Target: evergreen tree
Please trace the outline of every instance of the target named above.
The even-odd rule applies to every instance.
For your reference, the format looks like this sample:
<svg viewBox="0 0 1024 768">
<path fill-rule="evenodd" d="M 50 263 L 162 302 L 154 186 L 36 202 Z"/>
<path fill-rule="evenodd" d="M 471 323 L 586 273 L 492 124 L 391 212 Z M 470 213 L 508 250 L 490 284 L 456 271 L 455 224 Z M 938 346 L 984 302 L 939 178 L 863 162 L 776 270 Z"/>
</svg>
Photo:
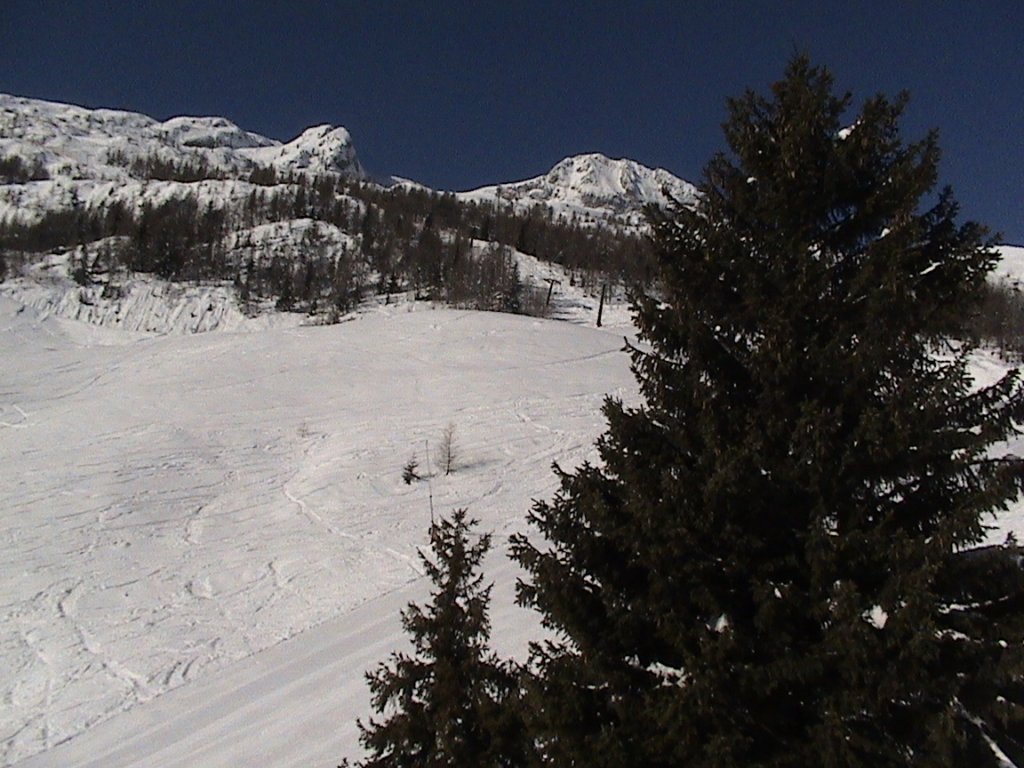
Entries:
<svg viewBox="0 0 1024 768">
<path fill-rule="evenodd" d="M 415 768 L 522 765 L 522 742 L 519 724 L 509 706 L 517 689 L 517 674 L 487 649 L 490 628 L 488 614 L 491 586 L 484 586 L 479 564 L 490 547 L 490 535 L 481 535 L 474 544 L 469 538 L 476 523 L 461 509 L 431 526 L 430 535 L 433 558 L 421 554 L 421 560 L 434 586 L 430 603 L 423 607 L 412 604 L 402 613 L 403 626 L 412 638 L 414 654 L 394 653 L 389 661 L 367 675 L 374 709 L 383 719 L 359 724 L 362 744 L 371 754 L 359 764 L 363 768 Z"/>
<path fill-rule="evenodd" d="M 633 367 L 645 404 L 632 409 L 611 398 L 604 404 L 608 428 L 598 443 L 602 463 L 560 473 L 562 489 L 550 503 L 536 503 L 530 518 L 549 545 L 516 538 L 512 551 L 528 572 L 519 600 L 540 610 L 556 639 L 536 647 L 530 725 L 548 765 L 625 766 L 842 766 L 996 764 L 993 741 L 1010 755 L 1021 732 L 1023 620 L 1019 552 L 1003 548 L 970 558 L 985 532 L 985 517 L 1020 494 L 1024 463 L 991 451 L 1024 417 L 1024 397 L 1015 372 L 989 388 L 975 389 L 968 371 L 969 342 L 949 341 L 969 315 L 995 257 L 982 226 L 955 223 L 957 207 L 948 189 L 933 197 L 939 153 L 935 135 L 904 144 L 898 126 L 905 99 L 870 98 L 851 121 L 849 96 L 835 96 L 831 76 L 799 56 L 766 98 L 750 92 L 731 102 L 725 133 L 732 155 L 717 155 L 705 170 L 699 207 L 652 214 L 662 294 L 635 299 L 643 349 L 632 348 Z"/>
</svg>

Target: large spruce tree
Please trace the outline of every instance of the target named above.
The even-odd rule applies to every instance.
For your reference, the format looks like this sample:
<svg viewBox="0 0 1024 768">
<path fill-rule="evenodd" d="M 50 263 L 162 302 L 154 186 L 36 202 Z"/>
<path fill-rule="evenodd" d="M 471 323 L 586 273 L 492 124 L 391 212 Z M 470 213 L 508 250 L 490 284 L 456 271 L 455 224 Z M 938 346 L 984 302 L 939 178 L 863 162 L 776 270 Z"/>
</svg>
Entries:
<svg viewBox="0 0 1024 768">
<path fill-rule="evenodd" d="M 797 56 L 767 98 L 751 92 L 731 102 L 725 133 L 731 153 L 715 156 L 704 172 L 700 206 L 653 216 L 661 293 L 636 299 L 641 344 L 631 353 L 644 404 L 633 408 L 611 399 L 604 405 L 609 428 L 599 441 L 601 463 L 561 474 L 562 488 L 552 502 L 536 504 L 530 518 L 548 543 L 519 537 L 512 551 L 528 572 L 519 599 L 540 610 L 555 639 L 534 648 L 537 671 L 529 720 L 546 763 L 558 766 L 847 766 L 997 764 L 997 750 L 1012 754 L 1021 728 L 1021 571 L 1001 548 L 966 553 L 983 540 L 987 517 L 1020 494 L 1023 462 L 993 450 L 1024 417 L 1024 396 L 1014 373 L 989 388 L 975 388 L 969 370 L 970 345 L 959 332 L 996 257 L 981 226 L 956 223 L 957 206 L 949 190 L 935 194 L 939 154 L 935 134 L 905 144 L 898 129 L 905 98 L 872 97 L 853 115 L 849 96 L 836 95 L 830 74 Z"/>
<path fill-rule="evenodd" d="M 523 744 L 520 722 L 510 704 L 517 692 L 517 674 L 513 667 L 498 660 L 488 648 L 490 586 L 484 586 L 479 564 L 490 547 L 490 535 L 484 534 L 472 541 L 472 530 L 476 523 L 461 509 L 431 525 L 430 536 L 433 558 L 421 553 L 421 561 L 433 585 L 431 601 L 423 607 L 412 603 L 402 614 L 402 623 L 412 640 L 414 654 L 394 653 L 389 661 L 367 674 L 374 709 L 383 719 L 360 723 L 361 743 L 371 754 L 358 764 L 362 768 L 433 768 L 470 766 L 488 768 L 523 764 Z"/>
</svg>

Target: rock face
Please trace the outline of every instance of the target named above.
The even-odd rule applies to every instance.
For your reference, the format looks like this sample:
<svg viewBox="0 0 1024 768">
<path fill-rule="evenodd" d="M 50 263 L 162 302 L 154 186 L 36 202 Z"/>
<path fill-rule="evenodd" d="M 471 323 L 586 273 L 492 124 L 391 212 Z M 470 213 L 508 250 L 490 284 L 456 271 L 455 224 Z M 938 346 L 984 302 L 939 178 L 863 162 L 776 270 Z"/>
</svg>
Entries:
<svg viewBox="0 0 1024 768">
<path fill-rule="evenodd" d="M 696 188 L 663 169 L 652 169 L 629 159 L 612 159 L 600 154 L 593 153 L 569 157 L 559 162 L 545 175 L 514 183 L 490 186 L 458 194 L 461 199 L 479 201 L 490 200 L 507 203 L 518 208 L 531 208 L 539 204 L 551 207 L 557 215 L 600 223 L 640 226 L 643 219 L 643 207 L 649 204 L 664 205 L 674 200 L 691 206 L 697 199 Z"/>
</svg>

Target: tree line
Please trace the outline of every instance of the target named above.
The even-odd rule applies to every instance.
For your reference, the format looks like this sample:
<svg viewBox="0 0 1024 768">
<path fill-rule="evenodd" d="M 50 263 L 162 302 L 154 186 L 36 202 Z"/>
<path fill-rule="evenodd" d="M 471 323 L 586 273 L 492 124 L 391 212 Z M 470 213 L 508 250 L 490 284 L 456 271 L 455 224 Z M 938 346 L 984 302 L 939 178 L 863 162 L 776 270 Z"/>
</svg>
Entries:
<svg viewBox="0 0 1024 768">
<path fill-rule="evenodd" d="M 49 179 L 49 173 L 40 159 L 30 163 L 18 155 L 0 157 L 0 183 L 7 184 L 20 184 L 32 181 L 39 181 Z"/>
<path fill-rule="evenodd" d="M 475 308 L 523 311 L 538 304 L 521 278 L 511 248 L 566 267 L 579 283 L 596 285 L 610 280 L 626 286 L 646 284 L 651 278 L 651 251 L 647 240 L 631 232 L 587 226 L 557 218 L 543 206 L 525 212 L 492 203 L 464 203 L 454 196 L 411 186 L 385 187 L 336 175 L 281 174 L 272 168 L 257 168 L 248 173 L 249 192 L 233 200 L 215 200 L 196 183 L 208 179 L 225 180 L 226 172 L 212 168 L 201 159 L 174 161 L 154 156 L 139 158 L 113 157 L 147 181 L 175 181 L 181 184 L 169 198 L 136 204 L 114 197 L 86 204 L 73 194 L 69 206 L 45 211 L 37 220 L 25 221 L 12 217 L 0 221 L 0 252 L 9 266 L 32 258 L 31 254 L 78 248 L 91 255 L 75 268 L 81 280 L 122 271 L 149 273 L 171 280 L 219 280 L 235 282 L 245 302 L 270 300 L 283 309 L 302 311 L 347 311 L 366 294 L 411 291 L 418 296 Z M 260 243 L 253 231 L 263 225 L 289 223 L 303 232 L 291 242 Z M 349 237 L 331 237 L 332 227 Z"/>
</svg>

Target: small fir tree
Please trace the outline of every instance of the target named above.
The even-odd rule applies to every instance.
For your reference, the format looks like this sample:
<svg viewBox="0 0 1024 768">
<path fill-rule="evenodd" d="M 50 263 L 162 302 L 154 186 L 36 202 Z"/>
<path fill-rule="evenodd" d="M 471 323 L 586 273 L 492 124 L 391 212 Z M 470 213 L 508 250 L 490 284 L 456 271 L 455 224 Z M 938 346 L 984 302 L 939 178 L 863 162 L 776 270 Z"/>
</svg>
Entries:
<svg viewBox="0 0 1024 768">
<path fill-rule="evenodd" d="M 936 136 L 905 145 L 898 126 L 905 98 L 874 97 L 849 121 L 850 96 L 836 96 L 828 73 L 796 57 L 768 99 L 751 93 L 731 102 L 725 133 L 733 155 L 715 157 L 705 171 L 699 206 L 653 216 L 662 296 L 636 299 L 638 330 L 650 349 L 632 349 L 633 367 L 645 404 L 631 409 L 610 398 L 604 406 L 609 428 L 598 443 L 602 464 L 561 473 L 561 491 L 551 503 L 536 503 L 530 518 L 549 545 L 517 537 L 512 552 L 529 573 L 519 599 L 539 609 L 556 639 L 537 647 L 530 723 L 547 765 L 625 766 L 843 766 L 997 764 L 996 750 L 1011 754 L 1021 739 L 1023 626 L 1019 551 L 1006 548 L 971 557 L 985 530 L 984 516 L 1013 500 L 1021 491 L 1024 464 L 991 450 L 1024 419 L 1024 397 L 1015 372 L 989 388 L 975 389 L 968 371 L 969 343 L 949 341 L 969 315 L 995 257 L 981 226 L 955 223 L 957 207 L 948 189 L 920 210 L 937 181 Z"/>
<path fill-rule="evenodd" d="M 421 559 L 434 588 L 427 606 L 410 605 L 402 614 L 403 626 L 412 638 L 413 654 L 394 653 L 389 662 L 367 674 L 373 707 L 382 719 L 359 724 L 362 744 L 371 754 L 358 764 L 363 768 L 429 768 L 444 766 L 501 766 L 522 765 L 522 736 L 511 704 L 517 690 L 517 673 L 488 650 L 490 585 L 485 587 L 478 568 L 491 543 L 487 533 L 471 542 L 471 532 L 476 523 L 461 509 L 430 527 L 432 558 L 421 553 Z"/>
<path fill-rule="evenodd" d="M 402 478 L 405 484 L 409 485 L 415 480 L 420 480 L 421 478 L 418 472 L 419 465 L 418 460 L 414 454 L 406 463 L 403 467 Z"/>
</svg>

